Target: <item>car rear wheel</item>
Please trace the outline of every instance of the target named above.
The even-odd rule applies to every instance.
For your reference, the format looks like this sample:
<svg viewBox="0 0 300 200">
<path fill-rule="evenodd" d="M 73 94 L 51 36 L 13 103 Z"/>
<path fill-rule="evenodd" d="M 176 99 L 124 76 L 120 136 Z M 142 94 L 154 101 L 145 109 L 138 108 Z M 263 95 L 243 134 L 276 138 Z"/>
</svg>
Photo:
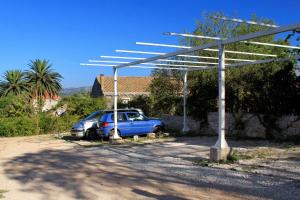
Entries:
<svg viewBox="0 0 300 200">
<path fill-rule="evenodd" d="M 156 133 L 161 133 L 163 130 L 161 126 L 157 126 L 155 127 L 153 132 Z"/>
<path fill-rule="evenodd" d="M 89 129 L 87 130 L 85 135 L 86 139 L 91 140 L 96 140 L 100 139 L 99 135 L 97 133 L 96 129 Z"/>
</svg>

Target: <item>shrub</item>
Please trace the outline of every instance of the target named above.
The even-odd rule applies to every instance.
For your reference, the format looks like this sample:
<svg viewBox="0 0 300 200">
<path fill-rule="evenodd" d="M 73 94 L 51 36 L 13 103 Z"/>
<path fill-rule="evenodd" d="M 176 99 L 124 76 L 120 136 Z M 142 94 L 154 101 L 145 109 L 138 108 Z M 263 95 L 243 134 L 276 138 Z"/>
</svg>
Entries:
<svg viewBox="0 0 300 200">
<path fill-rule="evenodd" d="M 23 117 L 7 118 L 0 118 L 0 136 L 17 136 L 34 135 L 39 133 L 39 129 L 37 125 L 37 118 L 31 118 L 27 116 L 21 116 Z"/>
<path fill-rule="evenodd" d="M 70 96 L 64 97 L 58 105 L 58 107 L 63 105 L 67 104 L 68 107 L 67 110 L 68 115 L 76 115 L 82 118 L 83 118 L 87 116 L 93 112 L 97 110 L 101 110 L 106 109 L 106 102 L 105 98 L 91 98 L 88 94 L 84 94 L 80 93 L 82 94 L 77 94 Z"/>
<path fill-rule="evenodd" d="M 60 117 L 57 117 L 55 122 L 54 129 L 55 131 L 60 132 L 69 131 L 74 124 L 81 119 L 80 116 L 74 115 L 70 115 L 66 114 Z"/>
<path fill-rule="evenodd" d="M 33 113 L 33 107 L 26 96 L 22 95 L 17 96 L 9 95 L 10 96 L 2 97 L 0 99 L 0 115 L 3 117 L 20 117 L 25 115 L 28 116 L 28 115 Z"/>
<path fill-rule="evenodd" d="M 39 128 L 39 132 L 42 133 L 53 133 L 56 129 L 56 125 L 57 121 L 56 117 L 49 115 L 48 115 L 45 113 L 40 113 L 38 116 L 39 123 L 38 124 Z"/>
</svg>

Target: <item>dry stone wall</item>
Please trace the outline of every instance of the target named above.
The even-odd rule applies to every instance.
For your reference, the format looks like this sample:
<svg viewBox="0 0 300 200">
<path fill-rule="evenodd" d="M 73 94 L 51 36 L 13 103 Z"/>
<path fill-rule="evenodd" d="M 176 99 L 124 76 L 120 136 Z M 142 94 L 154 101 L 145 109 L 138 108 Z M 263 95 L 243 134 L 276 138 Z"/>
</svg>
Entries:
<svg viewBox="0 0 300 200">
<path fill-rule="evenodd" d="M 243 114 L 239 116 L 244 123 L 244 129 L 241 131 L 235 129 L 235 119 L 231 113 L 226 113 L 226 134 L 229 135 L 235 134 L 239 131 L 239 133 L 246 137 L 251 138 L 265 138 L 266 136 L 265 132 L 265 128 L 262 126 L 257 117 L 251 114 Z M 218 126 L 218 112 L 213 112 L 208 115 L 209 128 L 207 132 L 200 132 L 200 125 L 199 121 L 195 120 L 188 116 L 187 122 L 188 126 L 192 132 L 199 132 L 203 134 L 217 134 Z M 284 134 L 291 136 L 295 135 L 300 134 L 300 120 L 297 121 L 298 116 L 285 116 L 278 120 L 278 126 L 283 129 Z M 178 116 L 164 115 L 162 118 L 166 124 L 169 129 L 172 130 L 181 131 L 183 127 L 183 116 Z"/>
</svg>

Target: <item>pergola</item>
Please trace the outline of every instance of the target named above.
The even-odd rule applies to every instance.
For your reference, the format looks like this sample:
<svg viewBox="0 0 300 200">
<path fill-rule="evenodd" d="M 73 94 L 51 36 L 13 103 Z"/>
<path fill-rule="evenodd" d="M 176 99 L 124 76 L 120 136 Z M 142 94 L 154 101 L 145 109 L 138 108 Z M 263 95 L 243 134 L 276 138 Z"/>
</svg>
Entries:
<svg viewBox="0 0 300 200">
<path fill-rule="evenodd" d="M 274 54 L 270 54 L 253 52 L 233 51 L 225 49 L 225 46 L 234 43 L 241 42 L 251 44 L 291 49 L 300 49 L 298 46 L 283 45 L 279 44 L 258 42 L 249 40 L 261 37 L 291 31 L 300 30 L 300 23 L 283 26 L 278 26 L 271 24 L 260 23 L 252 21 L 246 21 L 239 19 L 233 19 L 222 17 L 213 17 L 222 20 L 227 20 L 239 23 L 253 24 L 268 27 L 268 29 L 261 31 L 239 36 L 234 38 L 224 38 L 187 34 L 173 33 L 169 32 L 164 34 L 172 36 L 177 36 L 216 40 L 213 42 L 193 47 L 168 44 L 164 44 L 140 42 L 136 42 L 137 45 L 156 46 L 170 48 L 179 48 L 179 50 L 168 53 L 125 50 L 115 50 L 119 53 L 128 53 L 150 55 L 155 55 L 148 58 L 140 57 L 108 56 L 101 56 L 101 58 L 105 58 L 118 59 L 113 61 L 101 60 L 89 60 L 90 63 L 81 63 L 81 65 L 88 66 L 95 66 L 112 67 L 114 76 L 114 134 L 112 135 L 112 139 L 119 139 L 118 131 L 117 112 L 117 107 L 118 93 L 117 89 L 118 79 L 118 69 L 125 68 L 167 69 L 176 70 L 184 71 L 183 81 L 184 79 L 183 92 L 183 107 L 184 109 L 183 132 L 187 132 L 189 129 L 187 125 L 186 114 L 187 79 L 188 71 L 205 70 L 216 68 L 218 69 L 218 111 L 219 115 L 218 120 L 218 139 L 215 145 L 211 147 L 210 158 L 215 161 L 222 160 L 226 160 L 229 151 L 229 147 L 225 139 L 225 68 L 230 67 L 239 67 L 247 65 L 270 63 L 271 62 L 280 62 L 288 60 L 296 60 L 300 59 L 300 56 L 291 56 L 284 58 L 279 58 Z M 255 60 L 236 58 L 225 58 L 225 53 L 243 55 L 253 55 L 267 58 L 268 59 Z M 198 51 L 207 51 L 218 52 L 218 56 L 216 57 L 193 55 L 190 54 Z M 202 62 L 188 59 L 196 59 L 200 59 L 213 60 L 210 62 Z M 132 60 L 132 62 L 118 61 L 123 59 Z M 225 60 L 236 62 L 234 63 L 225 63 Z M 185 58 L 185 60 L 179 60 L 175 58 Z"/>
</svg>

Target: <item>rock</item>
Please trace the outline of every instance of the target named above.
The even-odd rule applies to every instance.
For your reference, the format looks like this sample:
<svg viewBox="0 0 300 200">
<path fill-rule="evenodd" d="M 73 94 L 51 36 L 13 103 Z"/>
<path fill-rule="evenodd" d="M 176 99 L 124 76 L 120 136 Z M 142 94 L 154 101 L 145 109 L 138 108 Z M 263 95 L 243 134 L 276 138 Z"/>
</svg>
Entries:
<svg viewBox="0 0 300 200">
<path fill-rule="evenodd" d="M 163 133 L 161 134 L 165 137 L 169 137 L 170 135 L 170 133 Z"/>
<path fill-rule="evenodd" d="M 154 133 L 148 133 L 147 136 L 148 139 L 155 139 L 156 138 L 156 134 Z"/>
<path fill-rule="evenodd" d="M 138 135 L 134 135 L 133 138 L 134 141 L 138 141 L 139 140 L 139 136 Z"/>
<path fill-rule="evenodd" d="M 124 140 L 122 139 L 111 139 L 109 140 L 110 144 L 116 145 L 120 144 L 124 144 Z"/>
</svg>

